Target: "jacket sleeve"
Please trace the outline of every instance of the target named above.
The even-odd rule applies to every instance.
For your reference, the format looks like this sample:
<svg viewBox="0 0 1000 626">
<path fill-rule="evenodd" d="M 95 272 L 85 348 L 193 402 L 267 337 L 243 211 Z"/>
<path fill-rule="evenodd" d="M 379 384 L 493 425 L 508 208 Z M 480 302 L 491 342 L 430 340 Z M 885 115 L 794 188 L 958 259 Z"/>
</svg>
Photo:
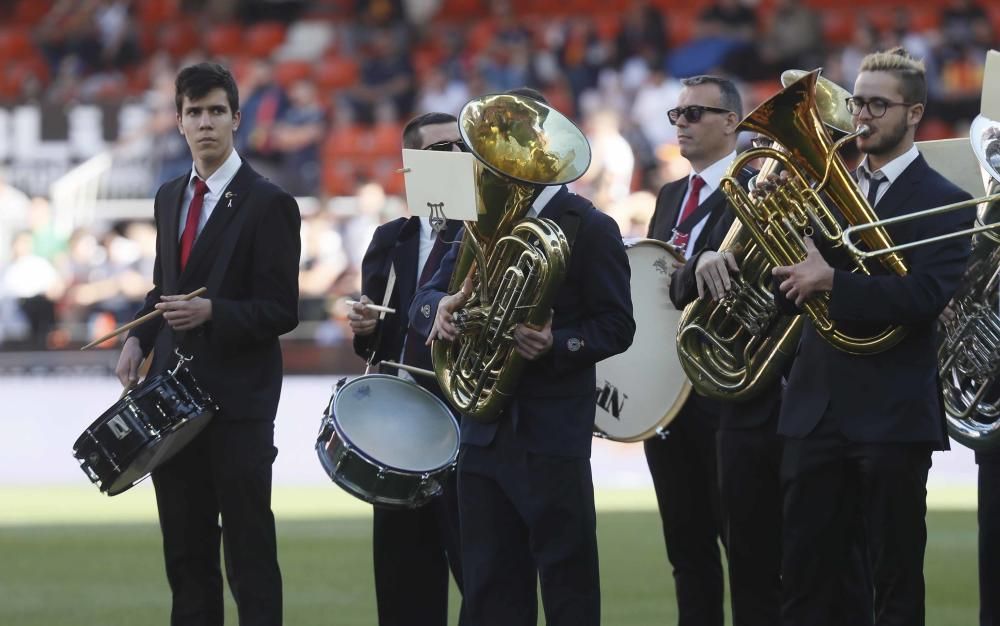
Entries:
<svg viewBox="0 0 1000 626">
<path fill-rule="evenodd" d="M 460 243 L 463 238 L 464 232 L 463 228 L 456 237 L 456 241 L 444 256 L 436 272 L 414 295 L 409 312 L 410 327 L 423 337 L 429 337 L 440 300 L 448 294 L 449 283 L 456 264 Z"/>
<path fill-rule="evenodd" d="M 588 367 L 608 357 L 625 351 L 631 345 L 636 328 L 632 308 L 629 264 L 618 226 L 610 217 L 595 210 L 577 238 L 577 259 L 584 263 L 580 274 L 584 277 L 582 299 L 583 315 L 573 324 L 553 330 L 553 346 L 546 358 L 551 358 L 554 372 L 559 372 Z"/>
<path fill-rule="evenodd" d="M 836 321 L 853 321 L 908 324 L 935 320 L 958 288 L 970 251 L 969 237 L 959 237 L 911 249 L 907 259 L 908 273 L 904 276 L 889 274 L 868 275 L 835 270 L 834 280 L 829 309 L 830 317 Z M 915 239 L 923 239 L 957 231 L 971 226 L 974 215 L 972 207 L 968 209 L 924 220 L 924 224 L 914 229 Z M 957 197 L 944 198 L 941 205 L 970 198 L 967 193 Z"/>
<path fill-rule="evenodd" d="M 217 297 L 212 299 L 213 314 L 212 331 L 225 343 L 261 342 L 275 338 L 295 328 L 298 323 L 298 269 L 301 249 L 300 236 L 300 214 L 295 198 L 281 191 L 263 210 L 262 215 L 248 235 L 253 237 L 253 260 L 250 269 L 253 297 L 240 300 Z"/>
<path fill-rule="evenodd" d="M 378 228 L 364 256 L 362 263 L 362 294 L 377 304 L 381 304 L 384 299 L 387 285 L 391 262 L 390 253 L 394 246 L 396 241 L 384 227 Z M 355 353 L 363 359 L 368 359 L 371 355 L 375 340 L 379 335 L 384 319 L 380 319 L 377 323 L 375 332 L 364 336 L 354 335 L 353 346 Z"/>
</svg>

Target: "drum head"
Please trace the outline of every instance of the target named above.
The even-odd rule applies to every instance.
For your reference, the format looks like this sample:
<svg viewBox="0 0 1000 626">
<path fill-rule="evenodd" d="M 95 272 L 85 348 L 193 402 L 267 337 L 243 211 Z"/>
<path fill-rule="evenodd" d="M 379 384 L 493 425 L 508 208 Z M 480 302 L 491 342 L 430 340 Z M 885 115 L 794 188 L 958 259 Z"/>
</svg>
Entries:
<svg viewBox="0 0 1000 626">
<path fill-rule="evenodd" d="M 334 397 L 332 411 L 336 428 L 346 442 L 379 465 L 402 471 L 419 472 L 431 472 L 447 466 L 453 462 L 458 450 L 459 436 L 457 423 L 446 405 L 433 394 L 413 383 L 395 376 L 372 374 L 354 379 L 344 385 Z"/>
<path fill-rule="evenodd" d="M 597 363 L 597 407 L 595 425 L 601 434 L 618 441 L 639 441 L 649 437 L 675 417 L 690 392 L 691 387 L 680 364 L 676 348 L 676 332 L 682 312 L 676 309 L 670 299 L 668 278 L 673 271 L 674 258 L 665 243 L 653 240 L 641 240 L 628 246 L 627 253 L 631 269 L 631 292 L 636 330 L 633 342 L 627 351 Z"/>
</svg>

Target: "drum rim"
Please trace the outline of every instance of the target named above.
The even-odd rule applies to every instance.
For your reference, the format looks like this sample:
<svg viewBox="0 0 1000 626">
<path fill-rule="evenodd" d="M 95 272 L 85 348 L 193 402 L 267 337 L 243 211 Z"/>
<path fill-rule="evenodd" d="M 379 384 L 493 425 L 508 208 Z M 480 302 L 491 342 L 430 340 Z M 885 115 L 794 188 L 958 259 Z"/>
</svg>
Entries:
<svg viewBox="0 0 1000 626">
<path fill-rule="evenodd" d="M 400 474 L 411 476 L 426 474 L 431 475 L 446 469 L 455 463 L 461 443 L 461 433 L 458 421 L 447 404 L 435 395 L 417 384 L 397 376 L 379 373 L 361 375 L 347 381 L 335 391 L 328 404 L 326 417 L 340 439 L 354 452 L 376 467 L 392 470 Z M 456 434 L 454 452 L 450 460 L 431 469 L 419 471 L 403 468 L 389 464 L 375 458 L 356 444 L 345 432 L 336 416 L 334 403 L 341 392 L 356 381 L 362 379 L 391 379 L 394 384 L 398 383 L 412 386 L 431 398 L 444 409 L 450 420 Z M 321 444 L 321 440 L 317 440 L 317 445 Z"/>
</svg>

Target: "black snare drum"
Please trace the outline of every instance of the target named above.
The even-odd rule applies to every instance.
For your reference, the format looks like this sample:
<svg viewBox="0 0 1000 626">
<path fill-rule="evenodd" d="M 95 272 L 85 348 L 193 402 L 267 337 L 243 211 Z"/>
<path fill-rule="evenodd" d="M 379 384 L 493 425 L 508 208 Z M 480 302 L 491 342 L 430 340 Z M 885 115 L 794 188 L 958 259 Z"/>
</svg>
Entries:
<svg viewBox="0 0 1000 626">
<path fill-rule="evenodd" d="M 442 492 L 442 482 L 453 469 L 459 449 L 459 431 L 457 422 L 444 402 L 422 387 L 398 377 L 381 374 L 370 374 L 348 381 L 340 380 L 323 418 L 316 448 L 321 463 L 332 480 L 351 494 L 369 503 L 393 508 L 417 508 Z"/>
<path fill-rule="evenodd" d="M 200 388 L 188 369 L 181 367 L 174 371 L 161 374 L 147 381 L 127 394 L 99 418 L 78 438 L 73 447 L 74 454 L 88 478 L 111 496 L 122 493 L 147 476 L 157 467 L 175 454 L 194 438 L 208 423 L 218 409 L 210 396 Z"/>
</svg>

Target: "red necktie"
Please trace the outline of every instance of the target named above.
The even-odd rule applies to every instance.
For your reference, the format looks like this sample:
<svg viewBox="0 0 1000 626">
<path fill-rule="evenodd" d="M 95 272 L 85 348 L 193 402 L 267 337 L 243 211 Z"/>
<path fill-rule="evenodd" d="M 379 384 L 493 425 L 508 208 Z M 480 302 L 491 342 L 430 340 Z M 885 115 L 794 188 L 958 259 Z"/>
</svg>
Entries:
<svg viewBox="0 0 1000 626">
<path fill-rule="evenodd" d="M 690 193 L 679 218 L 677 224 L 680 225 L 695 211 L 699 203 L 700 192 L 705 183 L 703 179 L 696 175 L 691 180 Z M 675 231 L 672 243 L 685 251 L 689 239 L 691 227 L 687 227 L 687 232 Z"/>
<path fill-rule="evenodd" d="M 187 217 L 180 243 L 180 269 L 183 271 L 187 263 L 196 238 L 203 207 L 204 197 L 208 190 L 207 184 L 199 178 L 195 176 L 194 180 L 195 186 L 194 195 L 189 206 Z"/>
</svg>

